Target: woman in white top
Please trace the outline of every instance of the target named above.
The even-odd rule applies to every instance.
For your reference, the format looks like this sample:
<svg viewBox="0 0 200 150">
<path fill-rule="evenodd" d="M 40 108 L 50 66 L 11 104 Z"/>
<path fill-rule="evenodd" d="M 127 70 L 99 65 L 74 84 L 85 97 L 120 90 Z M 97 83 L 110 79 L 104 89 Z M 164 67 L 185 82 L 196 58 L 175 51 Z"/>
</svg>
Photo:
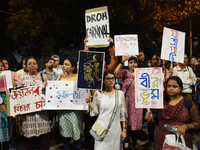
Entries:
<svg viewBox="0 0 200 150">
<path fill-rule="evenodd" d="M 124 95 L 122 91 L 118 91 L 118 96 L 115 97 L 115 92 L 116 92 L 114 88 L 115 82 L 115 78 L 116 80 L 114 73 L 110 72 L 105 72 L 104 75 L 103 86 L 103 90 L 101 91 L 96 91 L 93 97 L 93 101 L 91 102 L 90 96 L 87 96 L 85 99 L 86 102 L 89 102 L 90 110 L 90 115 L 93 116 L 97 116 L 98 114 L 97 121 L 102 127 L 106 129 L 108 126 L 113 110 L 115 106 L 115 98 L 118 97 L 118 103 L 119 101 L 118 109 L 110 128 L 107 134 L 103 140 L 103 141 L 95 141 L 94 149 L 97 150 L 122 150 L 122 141 L 125 139 L 126 135 L 126 128 L 125 124 L 126 118 L 126 110 L 124 98 Z M 121 126 L 120 122 L 122 122 L 123 127 L 123 131 L 121 131 Z"/>
</svg>

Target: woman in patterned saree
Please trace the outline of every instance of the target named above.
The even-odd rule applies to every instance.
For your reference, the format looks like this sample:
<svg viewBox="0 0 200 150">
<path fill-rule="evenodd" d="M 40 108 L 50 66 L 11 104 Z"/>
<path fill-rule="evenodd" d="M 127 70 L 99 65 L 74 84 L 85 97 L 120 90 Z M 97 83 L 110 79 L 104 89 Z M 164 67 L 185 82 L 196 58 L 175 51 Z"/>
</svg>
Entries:
<svg viewBox="0 0 200 150">
<path fill-rule="evenodd" d="M 69 150 L 70 144 L 70 140 L 73 139 L 74 141 L 76 150 L 81 150 L 81 140 L 82 128 L 83 120 L 82 122 L 83 115 L 83 111 L 77 110 L 63 110 L 58 112 L 59 118 L 59 125 L 60 133 L 63 137 L 63 142 L 65 149 L 65 150 Z M 71 58 L 68 58 L 64 60 L 63 65 L 63 71 L 64 75 L 60 76 L 59 76 L 57 80 L 62 81 L 77 81 L 77 76 L 76 72 L 77 62 L 75 59 Z"/>
<path fill-rule="evenodd" d="M 38 112 L 37 112 L 21 115 L 22 127 L 22 131 L 24 136 L 25 148 L 27 150 L 33 150 L 34 141 L 35 141 L 37 137 L 41 143 L 40 143 L 43 150 L 49 150 L 49 135 L 50 129 L 49 120 L 49 116 L 47 111 L 40 111 Z M 39 84 L 44 84 L 41 76 L 37 71 L 38 66 L 36 58 L 32 57 L 28 57 L 26 60 L 26 65 L 28 72 L 26 75 L 21 76 L 19 80 L 18 81 L 18 87 L 23 86 L 27 86 Z M 43 75 L 43 78 L 46 84 L 47 79 L 46 75 Z"/>
<path fill-rule="evenodd" d="M 125 140 L 124 141 L 125 145 L 125 149 L 128 149 L 130 141 L 129 137 L 131 137 L 133 142 L 134 149 L 136 149 L 137 142 L 138 132 L 142 127 L 143 109 L 141 109 L 135 108 L 135 84 L 134 75 L 135 77 L 134 69 L 138 67 L 138 61 L 136 57 L 132 56 L 128 58 L 128 56 L 122 56 L 122 60 L 119 64 L 115 70 L 115 74 L 117 79 L 122 79 L 122 90 L 124 94 L 126 93 L 125 98 L 128 117 L 126 124 L 127 130 L 127 136 Z M 123 66 L 124 61 L 125 61 L 128 60 L 128 70 L 126 69 L 121 70 Z"/>
<path fill-rule="evenodd" d="M 186 99 L 192 102 L 191 103 L 191 108 L 186 107 L 187 104 L 186 104 L 182 94 L 183 85 L 181 79 L 177 76 L 172 76 L 174 77 L 169 77 L 166 82 L 166 86 L 164 102 L 164 109 L 159 110 L 158 109 L 156 113 L 154 110 L 154 115 L 151 113 L 146 113 L 145 118 L 148 122 L 149 121 L 151 120 L 153 116 L 158 117 L 159 121 L 158 125 L 155 128 L 155 150 L 161 150 L 163 146 L 164 139 L 166 134 L 173 134 L 165 128 L 164 129 L 164 124 L 168 124 L 178 128 L 177 129 L 176 134 L 179 133 L 180 135 L 184 135 L 185 143 L 186 141 L 186 146 L 192 148 L 193 150 L 193 132 L 196 128 L 196 130 L 200 128 L 200 119 L 198 110 L 195 104 L 189 99 Z"/>
</svg>

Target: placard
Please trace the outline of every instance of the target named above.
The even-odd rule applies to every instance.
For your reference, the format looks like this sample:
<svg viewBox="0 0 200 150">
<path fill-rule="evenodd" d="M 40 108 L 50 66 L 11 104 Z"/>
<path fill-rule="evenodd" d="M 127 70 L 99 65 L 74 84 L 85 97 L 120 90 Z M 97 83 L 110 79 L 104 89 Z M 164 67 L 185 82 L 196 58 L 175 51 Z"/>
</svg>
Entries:
<svg viewBox="0 0 200 150">
<path fill-rule="evenodd" d="M 14 88 L 13 88 L 6 91 L 7 107 L 7 114 L 8 116 L 12 116 L 21 114 L 25 114 L 43 110 L 45 105 L 45 97 L 42 91 L 43 88 L 45 88 L 44 85 L 39 85 L 35 86 L 31 86 Z"/>
<path fill-rule="evenodd" d="M 78 89 L 77 86 L 77 81 L 47 81 L 48 83 L 46 89 L 46 99 L 45 110 L 88 110 L 88 105 L 85 101 L 85 98 L 87 95 L 86 89 Z"/>
<path fill-rule="evenodd" d="M 11 75 L 11 71 L 9 70 L 7 71 L 0 71 L 0 92 L 6 91 L 6 89 L 13 88 Z"/>
<path fill-rule="evenodd" d="M 185 32 L 182 32 L 168 28 L 164 27 L 163 34 L 162 44 L 161 53 L 161 59 L 162 59 L 175 62 L 184 63 L 185 44 Z"/>
<path fill-rule="evenodd" d="M 102 90 L 103 78 L 104 60 L 105 54 L 104 52 L 88 51 L 79 51 L 79 58 L 78 75 L 78 88 L 90 89 L 97 90 Z"/>
<path fill-rule="evenodd" d="M 131 55 L 137 55 L 139 54 L 138 45 L 138 38 L 137 34 L 132 34 L 134 35 L 116 35 L 114 36 L 115 52 L 115 56 Z"/>
<path fill-rule="evenodd" d="M 107 6 L 103 6 L 105 7 L 100 7 L 86 10 L 85 15 L 86 33 L 86 35 L 88 38 L 87 46 L 92 47 L 105 47 L 109 46 L 109 40 L 108 42 L 110 32 L 109 25 L 109 17 L 108 10 Z"/>
<path fill-rule="evenodd" d="M 158 67 L 159 68 L 136 68 L 135 71 L 135 100 L 136 108 L 153 108 L 162 109 L 163 107 L 163 77 L 162 68 Z"/>
</svg>

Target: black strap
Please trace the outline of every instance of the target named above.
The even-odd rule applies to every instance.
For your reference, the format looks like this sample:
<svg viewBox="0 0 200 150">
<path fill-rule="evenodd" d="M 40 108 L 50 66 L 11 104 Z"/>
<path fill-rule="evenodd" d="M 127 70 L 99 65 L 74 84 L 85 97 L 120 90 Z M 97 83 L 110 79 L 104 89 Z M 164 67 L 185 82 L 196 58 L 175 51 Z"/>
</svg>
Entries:
<svg viewBox="0 0 200 150">
<path fill-rule="evenodd" d="M 44 79 L 42 73 L 40 73 L 43 84 L 44 83 Z"/>
<path fill-rule="evenodd" d="M 188 110 L 189 114 L 190 115 L 190 110 L 192 107 L 192 100 L 188 98 L 184 97 L 184 100 L 185 106 Z M 190 120 L 188 121 L 192 122 L 191 117 L 192 116 L 190 116 Z"/>
<path fill-rule="evenodd" d="M 133 78 L 126 91 L 124 95 L 125 95 L 126 98 L 126 94 L 128 90 L 130 87 L 130 86 L 132 83 L 134 79 L 134 76 Z"/>
</svg>

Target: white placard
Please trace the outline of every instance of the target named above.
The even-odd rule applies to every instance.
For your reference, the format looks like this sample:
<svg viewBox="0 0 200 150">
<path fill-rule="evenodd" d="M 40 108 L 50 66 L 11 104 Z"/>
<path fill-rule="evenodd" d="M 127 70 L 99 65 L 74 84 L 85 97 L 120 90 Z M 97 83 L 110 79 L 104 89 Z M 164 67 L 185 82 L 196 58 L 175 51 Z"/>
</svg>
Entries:
<svg viewBox="0 0 200 150">
<path fill-rule="evenodd" d="M 185 44 L 185 32 L 182 32 L 168 28 L 164 27 L 163 34 L 162 44 L 161 53 L 161 59 L 162 59 L 175 62 L 184 63 Z"/>
<path fill-rule="evenodd" d="M 162 109 L 163 107 L 163 77 L 162 68 L 136 68 L 135 71 L 135 100 L 136 108 L 153 108 Z"/>
<path fill-rule="evenodd" d="M 103 6 L 105 7 L 100 7 L 86 10 L 85 17 L 86 31 L 86 35 L 88 38 L 87 46 L 92 47 L 101 46 L 108 46 L 109 44 L 108 40 L 109 38 L 110 31 L 109 26 L 109 17 L 108 10 L 107 6 Z"/>
<path fill-rule="evenodd" d="M 116 35 L 114 36 L 115 52 L 115 56 L 131 55 L 137 55 L 139 54 L 138 43 L 138 38 L 137 34 L 132 34 L 134 35 Z"/>
<path fill-rule="evenodd" d="M 45 110 L 86 110 L 88 109 L 88 105 L 85 101 L 85 97 L 87 96 L 87 93 L 85 89 L 77 89 L 77 81 L 47 81 L 48 83 L 46 89 L 46 99 Z"/>
<path fill-rule="evenodd" d="M 38 86 L 33 86 L 21 87 L 10 89 L 9 96 L 8 100 L 7 98 L 7 103 L 8 105 L 7 110 L 8 116 L 12 116 L 21 114 L 25 114 L 33 112 L 40 111 L 44 109 L 45 101 L 45 97 L 43 93 L 42 92 L 43 87 L 44 89 L 44 85 L 36 85 Z"/>
</svg>

